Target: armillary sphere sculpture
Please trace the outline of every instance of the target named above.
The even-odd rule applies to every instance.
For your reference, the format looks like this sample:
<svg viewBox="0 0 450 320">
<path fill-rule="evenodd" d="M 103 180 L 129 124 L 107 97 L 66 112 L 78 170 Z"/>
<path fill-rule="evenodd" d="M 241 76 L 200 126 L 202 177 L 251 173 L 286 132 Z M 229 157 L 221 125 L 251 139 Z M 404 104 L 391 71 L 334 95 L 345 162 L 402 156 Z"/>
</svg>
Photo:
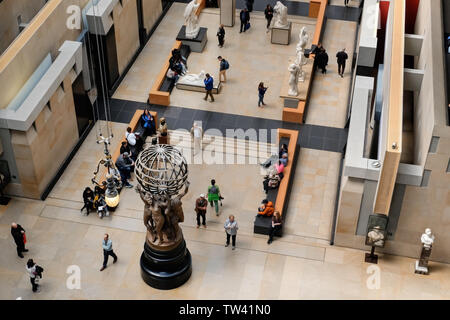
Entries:
<svg viewBox="0 0 450 320">
<path fill-rule="evenodd" d="M 178 150 L 169 145 L 152 145 L 140 153 L 135 164 L 135 172 L 138 183 L 136 189 L 144 203 L 144 224 L 147 229 L 147 234 L 143 253 L 141 257 L 141 274 L 145 282 L 151 286 L 160 289 L 170 289 L 178 287 L 188 280 L 192 271 L 191 255 L 186 247 L 181 228 L 177 225 L 184 220 L 181 198 L 188 193 L 189 186 L 188 177 L 188 168 L 186 160 Z"/>
</svg>

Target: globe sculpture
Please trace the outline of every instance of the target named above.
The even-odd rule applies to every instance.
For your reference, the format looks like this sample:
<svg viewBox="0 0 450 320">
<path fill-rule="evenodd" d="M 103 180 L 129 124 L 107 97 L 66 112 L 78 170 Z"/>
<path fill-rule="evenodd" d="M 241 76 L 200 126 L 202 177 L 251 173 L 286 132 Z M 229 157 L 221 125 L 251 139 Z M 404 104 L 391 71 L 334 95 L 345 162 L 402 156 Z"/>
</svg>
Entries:
<svg viewBox="0 0 450 320">
<path fill-rule="evenodd" d="M 184 216 L 181 199 L 188 191 L 189 186 L 188 177 L 188 169 L 186 161 L 178 150 L 169 145 L 152 145 L 140 153 L 135 164 L 135 172 L 138 183 L 136 190 L 145 204 L 143 220 L 147 230 L 146 240 L 140 262 L 142 279 L 150 286 L 160 289 L 173 289 L 185 283 L 190 277 L 192 270 L 191 256 L 186 246 L 181 229 L 178 224 L 184 221 Z"/>
</svg>

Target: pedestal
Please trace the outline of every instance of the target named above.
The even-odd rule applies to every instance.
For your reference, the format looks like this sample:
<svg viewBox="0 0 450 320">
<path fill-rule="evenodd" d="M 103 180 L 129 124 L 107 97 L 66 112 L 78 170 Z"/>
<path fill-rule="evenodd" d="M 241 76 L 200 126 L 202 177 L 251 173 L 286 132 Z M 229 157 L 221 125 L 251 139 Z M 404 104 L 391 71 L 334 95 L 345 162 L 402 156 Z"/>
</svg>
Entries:
<svg viewBox="0 0 450 320">
<path fill-rule="evenodd" d="M 173 289 L 178 287 L 185 283 L 190 278 L 192 271 L 192 261 L 190 253 L 186 246 L 184 239 L 177 247 L 169 251 L 158 251 L 152 248 L 145 242 L 144 251 L 141 256 L 140 262 L 141 270 L 141 275 L 144 281 L 153 288 L 165 290 Z"/>
<path fill-rule="evenodd" d="M 422 247 L 421 255 L 419 260 L 416 261 L 415 268 L 415 273 L 428 275 L 427 274 L 429 273 L 428 267 L 428 264 L 429 258 L 431 254 L 431 246 L 430 248 L 424 247 Z"/>
<path fill-rule="evenodd" d="M 371 253 L 365 253 L 365 262 L 370 263 L 372 263 L 377 264 L 378 260 L 378 256 L 374 254 L 375 249 L 376 248 L 372 246 Z"/>
<path fill-rule="evenodd" d="M 271 32 L 271 42 L 272 44 L 276 44 L 289 45 L 290 41 L 291 33 L 292 22 L 288 22 L 288 26 L 284 28 L 272 27 Z"/>
<path fill-rule="evenodd" d="M 220 23 L 228 27 L 233 27 L 235 23 L 236 9 L 236 0 L 221 0 L 220 5 Z"/>
<path fill-rule="evenodd" d="M 206 45 L 207 41 L 207 28 L 201 27 L 199 32 L 196 38 L 192 39 L 186 38 L 185 29 L 186 27 L 183 25 L 178 34 L 176 38 L 176 40 L 181 41 L 183 45 L 189 45 L 190 48 L 192 52 L 197 52 L 201 53 Z"/>
</svg>

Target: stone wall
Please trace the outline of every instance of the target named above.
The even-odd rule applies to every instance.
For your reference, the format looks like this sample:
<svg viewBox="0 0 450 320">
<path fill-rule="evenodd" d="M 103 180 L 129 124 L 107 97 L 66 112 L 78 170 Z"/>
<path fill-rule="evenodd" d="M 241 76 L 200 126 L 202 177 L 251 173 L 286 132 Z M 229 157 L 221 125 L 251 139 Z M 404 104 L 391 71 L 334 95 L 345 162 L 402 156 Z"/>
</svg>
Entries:
<svg viewBox="0 0 450 320">
<path fill-rule="evenodd" d="M 142 0 L 143 21 L 144 27 L 146 30 L 147 34 L 148 34 L 161 14 L 162 12 L 162 4 L 161 0 Z"/>
</svg>

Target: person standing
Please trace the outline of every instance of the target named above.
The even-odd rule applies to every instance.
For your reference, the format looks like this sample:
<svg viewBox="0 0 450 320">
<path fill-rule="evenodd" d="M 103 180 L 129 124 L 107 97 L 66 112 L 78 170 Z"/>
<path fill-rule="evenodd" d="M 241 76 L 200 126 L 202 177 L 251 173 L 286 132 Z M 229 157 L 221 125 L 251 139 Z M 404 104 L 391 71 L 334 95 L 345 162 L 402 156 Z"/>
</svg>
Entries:
<svg viewBox="0 0 450 320">
<path fill-rule="evenodd" d="M 327 54 L 325 49 L 323 49 L 316 54 L 315 58 L 317 62 L 317 66 L 322 70 L 322 74 L 324 74 L 327 72 L 326 67 L 328 64 L 328 54 Z"/>
<path fill-rule="evenodd" d="M 269 4 L 268 3 L 264 12 L 265 16 L 265 17 L 267 21 L 267 33 L 269 32 L 269 28 L 272 20 L 273 18 L 274 11 L 272 6 Z"/>
<path fill-rule="evenodd" d="M 220 63 L 219 72 L 219 81 L 223 82 L 226 82 L 226 72 L 229 68 L 229 62 L 222 57 L 223 56 L 218 56 L 218 59 Z M 224 80 L 222 81 L 222 76 Z"/>
<path fill-rule="evenodd" d="M 104 238 L 102 244 L 104 256 L 103 267 L 99 270 L 102 271 L 105 269 L 106 269 L 109 256 L 112 256 L 114 260 L 113 259 L 113 263 L 116 263 L 118 259 L 118 258 L 114 252 L 113 251 L 112 246 L 112 242 L 109 238 L 109 235 L 105 233 Z"/>
<path fill-rule="evenodd" d="M 282 222 L 281 217 L 279 211 L 275 211 L 272 217 L 272 221 L 271 226 L 269 233 L 269 238 L 267 243 L 270 244 L 274 241 L 273 240 L 274 235 L 281 227 Z"/>
<path fill-rule="evenodd" d="M 193 126 L 190 131 L 194 144 L 194 155 L 195 155 L 202 150 L 202 145 L 203 131 L 201 127 L 199 126 L 197 122 L 194 122 Z"/>
<path fill-rule="evenodd" d="M 249 23 L 250 19 L 250 15 L 247 9 L 248 8 L 244 8 L 244 9 L 240 11 L 240 23 L 241 21 L 240 29 L 240 33 L 245 32 L 247 29 L 247 23 Z"/>
<path fill-rule="evenodd" d="M 211 207 L 215 207 L 216 216 L 219 216 L 219 201 L 221 196 L 219 187 L 216 185 L 216 181 L 213 179 L 211 180 L 211 184 L 208 188 L 208 200 L 210 203 Z"/>
<path fill-rule="evenodd" d="M 26 268 L 27 272 L 30 278 L 30 281 L 32 285 L 32 291 L 35 292 L 39 292 L 39 286 L 38 282 L 42 277 L 43 268 L 37 265 L 33 260 L 34 259 L 30 259 L 27 261 Z"/>
<path fill-rule="evenodd" d="M 205 86 L 206 94 L 204 98 L 205 102 L 207 99 L 209 95 L 211 98 L 211 102 L 214 102 L 214 98 L 212 94 L 213 84 L 214 79 L 213 78 L 208 72 L 205 76 L 204 82 Z"/>
<path fill-rule="evenodd" d="M 349 0 L 344 0 L 344 3 L 347 8 L 349 1 Z"/>
<path fill-rule="evenodd" d="M 235 250 L 236 244 L 236 238 L 238 227 L 237 221 L 235 219 L 234 215 L 230 215 L 228 219 L 225 222 L 224 226 L 226 233 L 226 242 L 225 247 L 228 247 L 230 243 L 230 236 L 232 239 L 232 250 Z"/>
<path fill-rule="evenodd" d="M 268 87 L 264 87 L 264 83 L 262 82 L 260 82 L 258 86 L 258 95 L 259 99 L 258 102 L 258 106 L 259 108 L 261 104 L 264 105 L 265 105 L 264 100 L 263 102 L 265 93 L 267 91 Z"/>
<path fill-rule="evenodd" d="M 345 48 L 341 50 L 343 51 L 339 51 L 336 55 L 338 66 L 338 71 L 339 75 L 343 78 L 344 73 L 346 64 L 346 60 L 348 59 L 348 56 L 346 52 L 344 51 L 346 50 Z"/>
<path fill-rule="evenodd" d="M 206 218 L 207 206 L 208 202 L 206 199 L 204 194 L 201 194 L 199 198 L 197 200 L 196 199 L 195 210 L 197 214 L 197 228 L 201 227 L 200 226 L 201 218 L 202 220 L 202 224 L 206 229 Z"/>
<path fill-rule="evenodd" d="M 17 248 L 17 253 L 20 258 L 24 258 L 23 254 L 21 253 L 25 252 L 28 252 L 28 249 L 25 249 L 26 238 L 25 231 L 20 224 L 13 222 L 11 225 L 11 233 L 16 244 Z"/>
<path fill-rule="evenodd" d="M 224 26 L 222 23 L 219 28 L 217 33 L 218 41 L 219 42 L 218 46 L 222 48 L 224 44 L 225 31 Z"/>
<path fill-rule="evenodd" d="M 122 153 L 124 154 L 120 154 L 115 163 L 115 165 L 117 168 L 120 174 L 123 185 L 127 188 L 131 188 L 134 186 L 127 181 L 131 178 L 131 172 L 133 171 L 134 161 L 132 160 L 127 152 Z"/>
</svg>

